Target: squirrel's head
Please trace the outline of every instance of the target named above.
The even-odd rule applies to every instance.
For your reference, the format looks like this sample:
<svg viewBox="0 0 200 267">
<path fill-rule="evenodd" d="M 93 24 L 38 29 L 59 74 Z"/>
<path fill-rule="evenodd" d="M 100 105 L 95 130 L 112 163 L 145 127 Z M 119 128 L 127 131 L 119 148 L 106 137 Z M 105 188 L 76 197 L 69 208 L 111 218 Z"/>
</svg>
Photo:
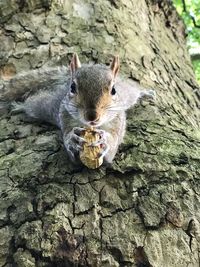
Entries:
<svg viewBox="0 0 200 267">
<path fill-rule="evenodd" d="M 71 82 L 69 90 L 67 97 L 66 107 L 69 113 L 75 118 L 80 120 L 84 124 L 97 127 L 108 121 L 113 119 L 117 115 L 119 111 L 117 103 L 119 101 L 117 91 L 115 87 L 115 80 L 119 70 L 119 56 L 114 57 L 110 67 L 103 65 L 83 65 L 82 67 L 77 54 L 74 54 L 70 64 L 71 76 Z"/>
</svg>

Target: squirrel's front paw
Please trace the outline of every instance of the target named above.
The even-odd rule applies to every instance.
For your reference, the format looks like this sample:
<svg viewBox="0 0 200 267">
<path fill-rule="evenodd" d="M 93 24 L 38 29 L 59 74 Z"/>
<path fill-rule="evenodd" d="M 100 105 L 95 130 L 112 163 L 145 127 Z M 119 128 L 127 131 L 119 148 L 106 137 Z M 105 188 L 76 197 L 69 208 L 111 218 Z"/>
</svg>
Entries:
<svg viewBox="0 0 200 267">
<path fill-rule="evenodd" d="M 88 146 L 99 146 L 101 149 L 101 151 L 98 156 L 100 159 L 100 157 L 104 157 L 108 152 L 110 148 L 109 144 L 108 143 L 107 138 L 109 134 L 105 131 L 103 130 L 95 129 L 94 132 L 98 133 L 100 137 L 98 141 L 92 143 Z"/>
<path fill-rule="evenodd" d="M 70 132 L 65 135 L 64 136 L 64 144 L 68 153 L 69 156 L 72 161 L 74 162 L 78 159 L 79 153 L 82 149 L 83 151 L 83 144 L 85 143 L 85 139 L 84 138 L 80 136 L 85 130 L 84 128 L 74 127 L 76 128 L 73 128 L 71 132 Z"/>
</svg>

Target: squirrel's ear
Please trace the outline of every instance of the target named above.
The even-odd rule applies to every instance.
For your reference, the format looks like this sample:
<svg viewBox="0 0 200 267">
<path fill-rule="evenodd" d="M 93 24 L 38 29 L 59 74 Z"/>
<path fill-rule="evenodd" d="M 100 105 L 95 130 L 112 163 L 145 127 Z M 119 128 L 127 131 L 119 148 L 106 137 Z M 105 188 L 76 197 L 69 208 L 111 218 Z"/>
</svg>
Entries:
<svg viewBox="0 0 200 267">
<path fill-rule="evenodd" d="M 112 72 L 114 77 L 115 78 L 119 71 L 120 64 L 119 61 L 119 56 L 115 56 L 113 59 L 113 60 L 110 66 Z"/>
<path fill-rule="evenodd" d="M 70 63 L 70 69 L 73 77 L 73 75 L 74 75 L 76 70 L 81 67 L 81 64 L 78 56 L 77 53 L 74 53 Z"/>
</svg>

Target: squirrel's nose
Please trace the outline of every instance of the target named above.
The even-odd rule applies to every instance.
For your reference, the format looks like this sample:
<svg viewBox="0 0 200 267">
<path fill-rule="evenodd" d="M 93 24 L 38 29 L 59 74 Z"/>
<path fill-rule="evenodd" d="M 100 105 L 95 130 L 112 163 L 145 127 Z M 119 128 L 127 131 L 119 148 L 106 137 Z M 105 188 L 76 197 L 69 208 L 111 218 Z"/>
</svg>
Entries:
<svg viewBox="0 0 200 267">
<path fill-rule="evenodd" d="M 85 119 L 88 121 L 97 121 L 99 116 L 98 117 L 98 113 L 94 110 L 90 110 L 86 111 L 85 115 Z"/>
</svg>

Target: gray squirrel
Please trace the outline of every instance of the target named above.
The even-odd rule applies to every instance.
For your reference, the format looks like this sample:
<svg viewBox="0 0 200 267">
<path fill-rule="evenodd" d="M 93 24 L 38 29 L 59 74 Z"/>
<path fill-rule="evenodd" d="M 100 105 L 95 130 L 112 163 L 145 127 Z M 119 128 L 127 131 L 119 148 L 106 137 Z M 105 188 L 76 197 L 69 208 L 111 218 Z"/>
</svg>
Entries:
<svg viewBox="0 0 200 267">
<path fill-rule="evenodd" d="M 114 57 L 110 66 L 99 64 L 90 65 L 86 64 L 82 66 L 77 54 L 74 54 L 71 61 L 69 68 L 63 67 L 28 71 L 27 73 L 17 75 L 7 82 L 5 86 L 5 90 L 0 97 L 6 101 L 19 100 L 26 98 L 24 102 L 13 102 L 12 107 L 13 112 L 25 112 L 28 116 L 37 120 L 49 122 L 59 127 L 62 131 L 63 141 L 68 155 L 73 163 L 79 163 L 79 153 L 83 147 L 85 141 L 81 134 L 85 129 L 84 127 L 94 127 L 95 131 L 100 135 L 100 141 L 90 144 L 92 146 L 100 146 L 102 150 L 98 157 L 104 157 L 105 162 L 111 163 L 125 134 L 126 122 L 126 116 L 125 111 L 132 106 L 134 106 L 141 97 L 145 96 L 154 97 L 154 91 L 150 90 L 141 90 L 139 84 L 129 80 L 122 80 L 118 75 L 120 65 L 118 56 Z"/>
</svg>

